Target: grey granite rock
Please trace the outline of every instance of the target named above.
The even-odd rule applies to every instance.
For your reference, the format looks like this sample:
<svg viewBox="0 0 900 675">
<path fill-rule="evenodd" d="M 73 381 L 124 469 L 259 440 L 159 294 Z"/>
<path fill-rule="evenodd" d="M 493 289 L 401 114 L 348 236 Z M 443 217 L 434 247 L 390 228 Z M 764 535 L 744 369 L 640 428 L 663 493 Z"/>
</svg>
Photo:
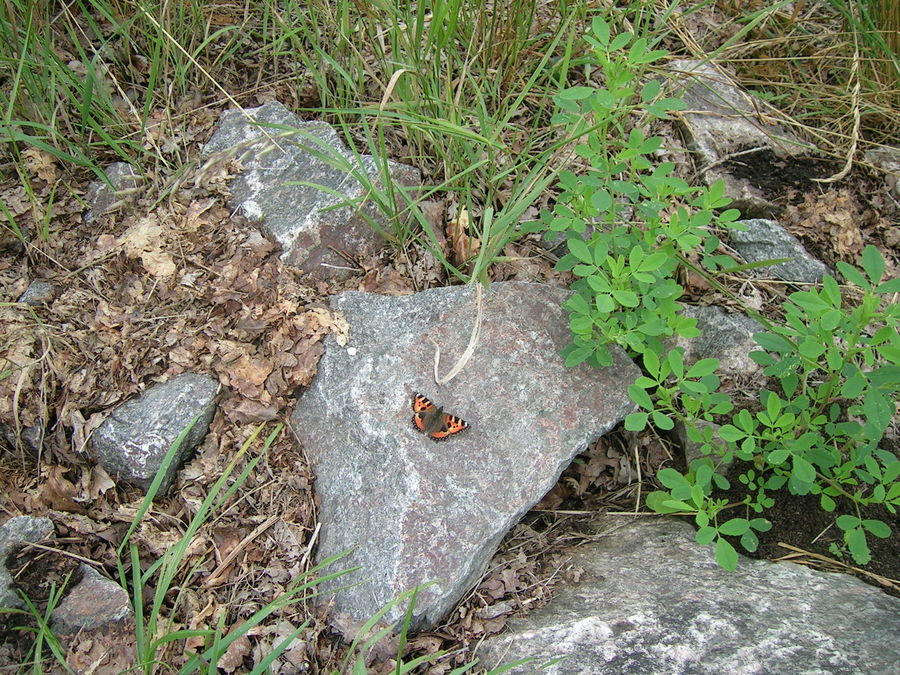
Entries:
<svg viewBox="0 0 900 675">
<path fill-rule="evenodd" d="M 91 437 L 92 454 L 109 474 L 147 489 L 162 466 L 164 457 L 179 435 L 197 418 L 173 460 L 166 469 L 158 494 L 164 494 L 172 484 L 177 471 L 206 433 L 215 411 L 218 382 L 208 375 L 184 373 L 164 383 L 153 385 L 141 395 L 119 406 Z"/>
<path fill-rule="evenodd" d="M 530 657 L 536 661 L 511 673 L 537 673 L 535 665 L 559 656 L 564 659 L 543 671 L 549 675 L 626 675 L 652 673 L 762 675 L 772 673 L 810 673 L 840 675 L 894 675 L 900 662 L 900 601 L 850 576 L 811 570 L 801 565 L 741 559 L 736 572 L 729 573 L 716 565 L 712 549 L 696 545 L 693 529 L 687 523 L 667 519 L 637 521 L 620 528 L 607 522 L 608 535 L 578 550 L 572 561 L 586 571 L 580 583 L 563 588 L 549 604 L 523 619 L 511 621 L 509 632 L 486 640 L 476 651 L 488 667 Z"/>
<path fill-rule="evenodd" d="M 753 319 L 742 314 L 729 312 L 714 306 L 704 306 L 686 305 L 681 312 L 685 316 L 697 319 L 697 327 L 701 333 L 700 337 L 688 339 L 678 337 L 672 340 L 672 347 L 682 347 L 685 351 L 685 362 L 690 365 L 701 359 L 716 358 L 720 363 L 719 371 L 723 373 L 748 375 L 759 371 L 761 367 L 749 358 L 749 353 L 761 349 L 754 340 L 752 335 L 765 331 L 764 327 Z"/>
<path fill-rule="evenodd" d="M 33 543 L 49 537 L 54 531 L 54 526 L 51 520 L 45 517 L 15 516 L 4 523 L 0 528 L 0 607 L 15 608 L 23 608 L 24 604 L 16 591 L 12 586 L 12 580 L 5 563 L 8 555 L 16 544 L 27 542 Z"/>
<path fill-rule="evenodd" d="M 436 288 L 408 297 L 386 297 L 361 293 L 344 293 L 334 299 L 333 306 L 344 313 L 350 325 L 350 343 L 343 348 L 329 339 L 314 382 L 299 400 L 291 421 L 316 474 L 316 490 L 321 499 L 319 560 L 356 546 L 340 566 L 360 565 L 363 569 L 340 579 L 340 584 L 360 584 L 336 594 L 333 619 L 346 633 L 400 593 L 425 582 L 439 581 L 419 595 L 414 628 L 427 628 L 442 618 L 475 582 L 508 529 L 553 486 L 561 472 L 578 452 L 634 410 L 625 389 L 640 373 L 622 351 L 613 349 L 614 365 L 605 369 L 566 368 L 558 352 L 570 339 L 563 290 L 535 284 L 495 283 L 485 295 L 482 329 L 470 361 L 447 386 L 436 386 L 432 373 L 435 350 L 439 345 L 443 375 L 465 350 L 476 313 L 473 287 Z M 466 431 L 437 444 L 412 426 L 413 392 L 420 392 L 470 424 Z M 388 620 L 397 620 L 404 606 L 389 613 Z"/>
<path fill-rule="evenodd" d="M 55 293 L 55 288 L 53 284 L 42 280 L 33 280 L 23 294 L 19 297 L 18 302 L 27 304 L 36 307 L 51 301 Z"/>
<path fill-rule="evenodd" d="M 108 166 L 104 171 L 109 182 L 98 180 L 94 181 L 89 185 L 85 198 L 90 207 L 84 216 L 84 223 L 89 224 L 102 215 L 118 209 L 130 200 L 141 188 L 144 178 L 136 173 L 132 166 L 123 162 L 117 162 Z"/>
<path fill-rule="evenodd" d="M 74 586 L 53 612 L 51 618 L 51 627 L 56 635 L 72 635 L 82 630 L 89 631 L 107 631 L 129 625 L 134 616 L 129 597 L 125 590 L 116 583 L 100 574 L 91 566 L 82 564 L 81 569 L 83 575 L 80 582 Z"/>
<path fill-rule="evenodd" d="M 341 253 L 351 258 L 369 256 L 385 242 L 377 230 L 390 231 L 392 225 L 384 211 L 394 210 L 388 202 L 381 210 L 359 178 L 366 177 L 387 192 L 418 186 L 421 179 L 416 169 L 387 160 L 379 160 L 369 155 L 356 155 L 348 150 L 332 126 L 323 122 L 304 122 L 277 101 L 246 111 L 228 111 L 222 115 L 219 128 L 204 149 L 205 156 L 221 153 L 239 157 L 244 169 L 232 182 L 232 205 L 282 248 L 284 261 L 318 278 L 343 278 L 352 267 Z"/>
<path fill-rule="evenodd" d="M 733 200 L 730 208 L 738 208 L 746 217 L 772 217 L 778 210 L 770 198 L 747 180 L 739 178 L 725 170 L 724 163 L 729 158 L 740 159 L 742 153 L 770 150 L 777 158 L 796 158 L 813 153 L 814 149 L 788 130 L 768 120 L 760 111 L 768 111 L 767 104 L 752 94 L 737 87 L 729 75 L 709 62 L 679 59 L 668 63 L 669 70 L 678 75 L 672 78 L 673 93 L 683 99 L 688 109 L 676 116 L 688 146 L 696 155 L 698 168 L 708 186 L 722 178 L 726 187 L 725 194 Z"/>
<path fill-rule="evenodd" d="M 785 281 L 812 283 L 819 282 L 827 271 L 826 266 L 811 256 L 797 239 L 775 221 L 764 219 L 736 221 L 748 229 L 744 230 L 730 229 L 730 242 L 748 263 L 777 259 L 790 258 L 787 262 L 756 269 L 754 272 L 759 275 L 776 277 Z"/>
</svg>

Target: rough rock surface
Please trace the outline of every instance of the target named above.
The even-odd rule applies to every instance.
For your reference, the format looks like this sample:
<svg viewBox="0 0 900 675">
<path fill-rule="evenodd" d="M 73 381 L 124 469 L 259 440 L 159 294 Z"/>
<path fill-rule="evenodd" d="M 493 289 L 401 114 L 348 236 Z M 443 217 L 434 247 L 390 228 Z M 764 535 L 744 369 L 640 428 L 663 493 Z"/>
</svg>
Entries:
<svg viewBox="0 0 900 675">
<path fill-rule="evenodd" d="M 12 580 L 6 565 L 7 557 L 15 545 L 22 543 L 33 543 L 49 537 L 54 531 L 54 523 L 47 517 L 15 516 L 4 523 L 0 528 L 0 607 L 21 608 L 25 606 L 16 590 L 11 586 Z"/>
<path fill-rule="evenodd" d="M 415 168 L 367 155 L 354 155 L 344 144 L 333 127 L 325 122 L 304 122 L 277 101 L 245 112 L 234 110 L 223 113 L 219 128 L 204 149 L 206 155 L 222 152 L 239 156 L 244 171 L 233 180 L 231 205 L 282 247 L 285 261 L 318 278 L 333 278 L 347 275 L 348 261 L 337 252 L 343 252 L 351 257 L 365 257 L 383 246 L 383 240 L 371 223 L 386 231 L 392 229 L 388 218 L 368 195 L 358 177 L 365 176 L 375 184 L 384 185 L 383 177 L 389 173 L 391 191 L 420 185 L 421 177 Z M 248 115 L 259 124 L 252 123 Z"/>
<path fill-rule="evenodd" d="M 668 519 L 637 521 L 612 531 L 595 543 L 579 549 L 573 560 L 586 571 L 578 585 L 566 587 L 547 605 L 524 619 L 511 621 L 510 632 L 484 641 L 477 652 L 488 667 L 532 656 L 536 661 L 511 673 L 537 673 L 536 665 L 557 656 L 566 658 L 545 670 L 548 675 L 661 673 L 710 674 L 823 673 L 885 675 L 896 673 L 900 657 L 900 601 L 850 576 L 816 571 L 797 564 L 740 559 L 737 570 L 730 574 L 716 565 L 712 549 L 697 546 L 689 524 Z"/>
<path fill-rule="evenodd" d="M 772 276 L 791 282 L 814 283 L 820 281 L 827 270 L 825 265 L 811 256 L 797 239 L 775 221 L 763 219 L 736 221 L 747 228 L 746 230 L 730 230 L 729 238 L 732 245 L 748 263 L 784 258 L 792 259 L 786 262 L 757 269 L 755 273 L 762 276 Z"/>
<path fill-rule="evenodd" d="M 777 210 L 776 206 L 754 185 L 723 170 L 723 162 L 730 157 L 740 158 L 739 153 L 751 150 L 770 150 L 779 158 L 796 157 L 812 152 L 812 148 L 779 125 L 765 123 L 758 111 L 767 109 L 767 104 L 751 94 L 738 88 L 727 74 L 707 62 L 680 59 L 669 62 L 669 69 L 680 74 L 676 80 L 676 95 L 681 96 L 688 109 L 677 117 L 689 148 L 697 155 L 697 163 L 706 183 L 710 185 L 720 179 L 725 181 L 726 195 L 733 200 L 731 207 L 740 209 L 746 216 L 772 216 Z"/>
<path fill-rule="evenodd" d="M 94 456 L 108 473 L 139 486 L 147 491 L 172 444 L 196 417 L 197 421 L 191 429 L 173 460 L 166 469 L 158 494 L 163 494 L 171 485 L 177 471 L 206 433 L 215 411 L 218 382 L 207 374 L 183 373 L 164 383 L 153 385 L 141 395 L 119 406 L 91 437 L 91 447 Z"/>
<path fill-rule="evenodd" d="M 33 280 L 23 294 L 19 297 L 18 302 L 24 303 L 33 307 L 38 307 L 53 300 L 56 291 L 55 286 L 48 282 L 41 280 Z"/>
<path fill-rule="evenodd" d="M 415 628 L 427 628 L 443 617 L 478 578 L 503 536 L 551 487 L 575 455 L 634 409 L 625 389 L 640 373 L 623 352 L 613 349 L 614 365 L 597 371 L 586 366 L 566 368 L 558 352 L 570 340 L 566 312 L 560 308 L 568 293 L 560 289 L 526 283 L 496 283 L 485 293 L 482 331 L 470 361 L 448 385 L 437 387 L 432 374 L 436 346 L 440 346 L 442 376 L 464 352 L 476 315 L 474 287 L 434 288 L 409 297 L 387 297 L 353 292 L 337 296 L 331 304 L 345 313 L 350 326 L 350 343 L 341 348 L 330 337 L 315 380 L 299 401 L 291 420 L 316 473 L 316 491 L 321 498 L 319 560 L 357 546 L 338 566 L 362 565 L 362 570 L 341 578 L 339 584 L 360 583 L 337 594 L 332 618 L 346 633 L 401 593 L 421 583 L 441 580 L 418 596 Z M 420 392 L 470 424 L 466 431 L 437 444 L 413 427 L 411 405 L 414 392 Z M 402 607 L 387 615 L 391 621 L 399 617 Z"/>
<path fill-rule="evenodd" d="M 90 206 L 89 210 L 85 212 L 84 221 L 88 225 L 98 217 L 114 210 L 126 203 L 140 188 L 144 181 L 143 177 L 136 173 L 132 166 L 123 162 L 115 162 L 107 167 L 104 171 L 109 182 L 98 180 L 92 182 L 89 186 L 84 199 Z"/>
<path fill-rule="evenodd" d="M 748 357 L 749 353 L 761 349 L 753 339 L 753 334 L 765 331 L 764 327 L 753 319 L 742 314 L 727 312 L 719 307 L 686 305 L 681 312 L 685 316 L 697 319 L 697 328 L 702 333 L 699 337 L 691 339 L 677 338 L 673 339 L 673 346 L 684 348 L 685 362 L 691 364 L 701 359 L 715 358 L 720 361 L 720 372 L 732 374 L 749 374 L 759 371 L 760 367 Z"/>
<path fill-rule="evenodd" d="M 900 147 L 884 146 L 868 150 L 864 154 L 865 161 L 880 169 L 884 174 L 885 185 L 889 194 L 896 202 L 900 202 Z"/>
<path fill-rule="evenodd" d="M 43 428 L 38 426 L 24 427 L 17 429 L 11 425 L 0 423 L 0 434 L 9 445 L 19 451 L 28 453 L 32 456 L 37 457 L 43 444 L 44 432 Z"/>
<path fill-rule="evenodd" d="M 128 625 L 134 616 L 128 595 L 124 589 L 116 583 L 100 574 L 90 566 L 82 564 L 82 580 L 71 590 L 53 612 L 51 619 L 51 625 L 56 635 L 70 635 L 82 630 L 94 631 L 99 630 L 106 631 Z"/>
</svg>

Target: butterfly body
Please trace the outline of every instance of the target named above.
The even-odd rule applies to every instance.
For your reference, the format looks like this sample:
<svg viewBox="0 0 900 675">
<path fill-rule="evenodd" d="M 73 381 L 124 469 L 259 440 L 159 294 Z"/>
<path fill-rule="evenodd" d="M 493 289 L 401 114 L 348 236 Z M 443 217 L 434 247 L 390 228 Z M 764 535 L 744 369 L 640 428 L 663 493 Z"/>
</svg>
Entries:
<svg viewBox="0 0 900 675">
<path fill-rule="evenodd" d="M 468 424 L 460 418 L 444 412 L 442 406 L 437 406 L 426 397 L 417 393 L 413 396 L 413 425 L 420 431 L 435 441 L 441 441 L 468 428 Z"/>
</svg>

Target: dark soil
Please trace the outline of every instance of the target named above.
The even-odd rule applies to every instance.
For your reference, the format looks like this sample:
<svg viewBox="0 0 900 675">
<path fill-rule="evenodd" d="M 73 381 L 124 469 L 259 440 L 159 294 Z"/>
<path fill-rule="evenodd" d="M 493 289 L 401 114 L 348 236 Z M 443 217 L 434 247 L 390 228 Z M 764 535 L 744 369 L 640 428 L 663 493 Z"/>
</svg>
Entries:
<svg viewBox="0 0 900 675">
<path fill-rule="evenodd" d="M 849 501 L 839 502 L 834 512 L 828 513 L 820 508 L 818 495 L 791 495 L 785 486 L 780 491 L 766 493 L 776 504 L 758 515 L 748 509 L 747 518 L 764 517 L 773 524 L 772 530 L 758 534 L 759 546 L 756 552 L 750 553 L 744 550 L 736 537 L 727 537 L 740 553 L 756 559 L 777 559 L 788 558 L 815 565 L 826 570 L 850 573 L 892 595 L 900 597 L 900 588 L 895 584 L 880 583 L 877 577 L 885 577 L 895 581 L 900 580 L 900 540 L 897 535 L 900 531 L 900 513 L 890 513 L 883 505 L 872 505 L 855 511 Z M 891 528 L 892 536 L 884 540 L 870 535 L 866 538 L 873 558 L 865 565 L 856 564 L 850 555 L 843 540 L 843 532 L 835 523 L 837 517 L 844 514 L 857 515 L 864 519 L 876 519 L 884 522 Z M 747 494 L 746 487 L 736 480 L 749 466 L 736 462 L 728 477 L 731 484 L 730 490 L 715 493 L 713 497 L 729 499 L 729 503 L 741 503 Z M 828 561 L 798 554 L 782 544 L 826 557 Z M 832 548 L 832 544 L 838 548 L 839 556 Z M 739 518 L 738 508 L 732 514 Z"/>
<path fill-rule="evenodd" d="M 778 198 L 784 196 L 788 190 L 807 190 L 816 185 L 813 179 L 824 179 L 839 169 L 834 161 L 810 158 L 779 158 L 770 148 L 756 152 L 745 154 L 723 163 L 724 169 L 730 174 L 737 178 L 746 180 L 769 198 Z"/>
</svg>

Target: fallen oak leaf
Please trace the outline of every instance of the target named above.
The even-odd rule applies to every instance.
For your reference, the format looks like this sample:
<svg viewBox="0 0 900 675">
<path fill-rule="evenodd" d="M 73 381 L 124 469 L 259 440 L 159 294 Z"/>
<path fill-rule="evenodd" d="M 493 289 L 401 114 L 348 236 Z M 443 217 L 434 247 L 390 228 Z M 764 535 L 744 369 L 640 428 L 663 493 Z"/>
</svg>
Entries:
<svg viewBox="0 0 900 675">
<path fill-rule="evenodd" d="M 63 476 L 68 472 L 68 468 L 56 465 L 48 468 L 48 476 L 41 492 L 41 500 L 53 510 L 74 512 L 83 514 L 86 510 L 84 506 L 74 501 L 77 491 L 75 485 Z"/>
</svg>

